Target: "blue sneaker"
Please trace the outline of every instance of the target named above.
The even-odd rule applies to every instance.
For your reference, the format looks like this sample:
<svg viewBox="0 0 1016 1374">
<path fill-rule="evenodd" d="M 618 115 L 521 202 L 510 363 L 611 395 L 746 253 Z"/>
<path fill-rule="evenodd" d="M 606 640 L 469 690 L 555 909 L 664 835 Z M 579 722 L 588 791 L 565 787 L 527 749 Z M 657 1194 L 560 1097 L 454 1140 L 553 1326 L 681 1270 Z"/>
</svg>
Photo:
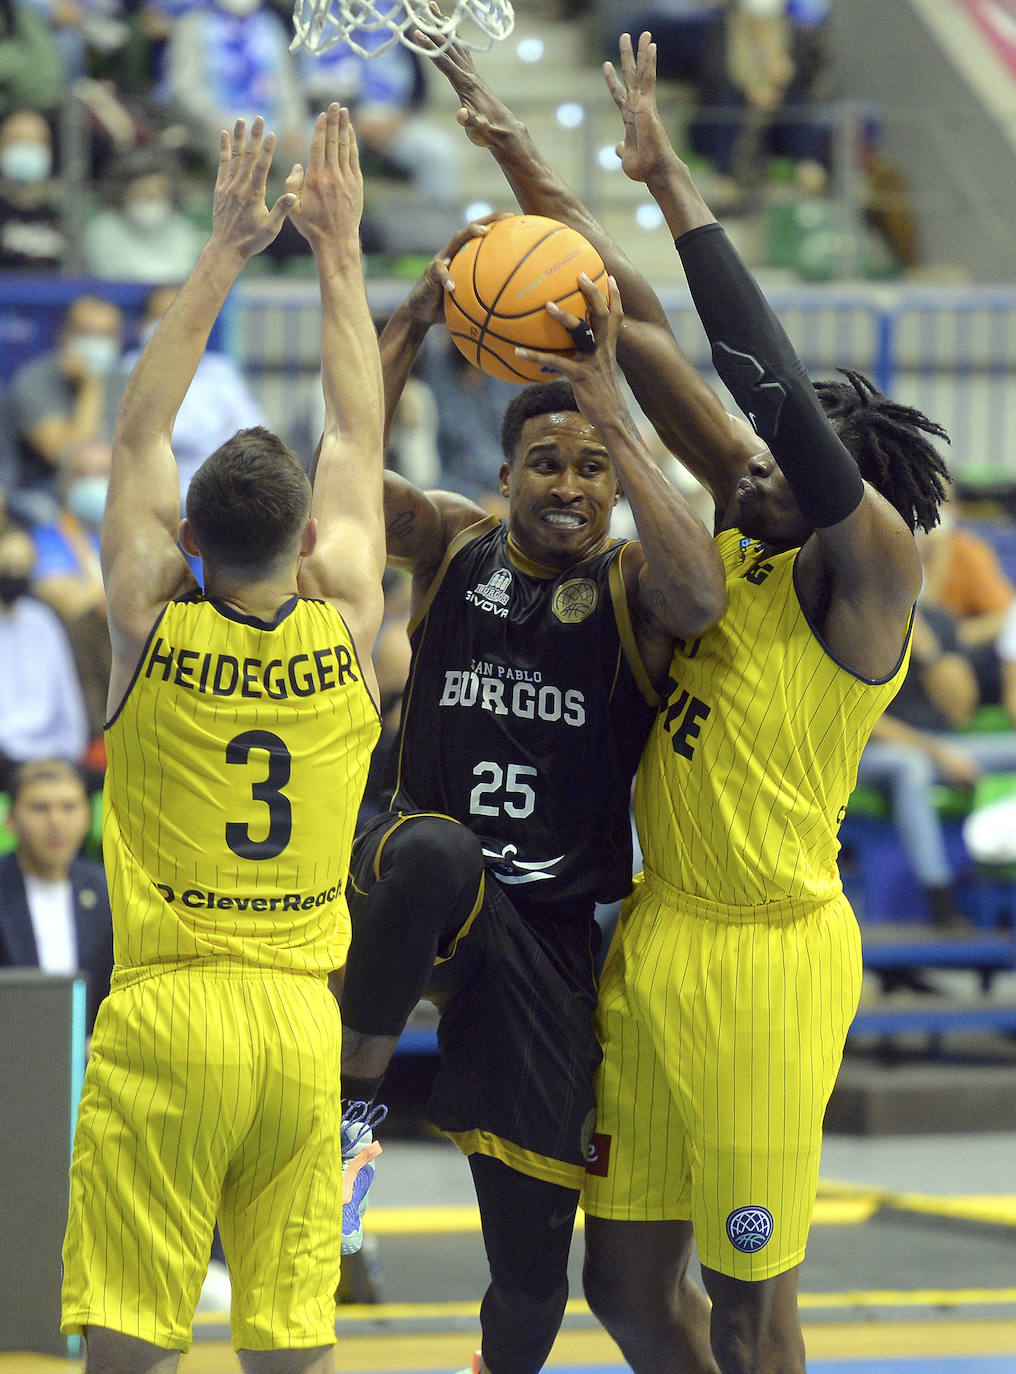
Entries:
<svg viewBox="0 0 1016 1374">
<path fill-rule="evenodd" d="M 388 1107 L 382 1104 L 373 1105 L 359 1101 L 344 1104 L 341 1126 L 341 1146 L 343 1169 L 361 1151 L 373 1141 L 373 1130 L 387 1117 Z M 343 1205 L 341 1255 L 355 1254 L 360 1250 L 363 1239 L 362 1217 L 368 1205 L 368 1192 L 375 1174 L 375 1164 L 369 1163 L 361 1168 L 354 1182 L 352 1199 Z"/>
</svg>

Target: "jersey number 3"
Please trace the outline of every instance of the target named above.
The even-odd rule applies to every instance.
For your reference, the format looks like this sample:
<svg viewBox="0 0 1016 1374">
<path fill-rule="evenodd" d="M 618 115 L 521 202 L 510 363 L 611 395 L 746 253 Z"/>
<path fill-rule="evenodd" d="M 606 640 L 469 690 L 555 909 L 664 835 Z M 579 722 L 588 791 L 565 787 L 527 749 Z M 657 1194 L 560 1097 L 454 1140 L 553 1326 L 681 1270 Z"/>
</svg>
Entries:
<svg viewBox="0 0 1016 1374">
<path fill-rule="evenodd" d="M 276 735 L 264 730 L 248 730 L 234 737 L 226 747 L 225 756 L 227 764 L 249 764 L 252 751 L 264 751 L 267 755 L 267 777 L 250 785 L 253 799 L 268 806 L 269 825 L 266 837 L 258 841 L 252 838 L 247 822 L 228 822 L 225 829 L 226 842 L 231 851 L 245 859 L 263 860 L 277 857 L 288 845 L 292 831 L 292 806 L 281 789 L 289 780 L 291 772 L 291 755 L 284 741 Z"/>
</svg>

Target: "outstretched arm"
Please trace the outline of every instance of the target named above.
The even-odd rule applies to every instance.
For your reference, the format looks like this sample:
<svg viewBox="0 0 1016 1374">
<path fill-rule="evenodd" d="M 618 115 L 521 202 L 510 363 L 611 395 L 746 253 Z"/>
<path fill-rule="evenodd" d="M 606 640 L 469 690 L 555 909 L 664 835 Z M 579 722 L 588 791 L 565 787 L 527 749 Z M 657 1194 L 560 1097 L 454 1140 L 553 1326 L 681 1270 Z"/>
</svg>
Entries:
<svg viewBox="0 0 1016 1374">
<path fill-rule="evenodd" d="M 158 610 L 194 583 L 177 543 L 180 498 L 177 469 L 170 443 L 175 418 L 205 349 L 210 331 L 230 290 L 246 262 L 275 239 L 290 208 L 292 197 L 284 194 L 270 212 L 265 205 L 265 189 L 275 143 L 275 134 L 264 132 L 264 120 L 256 118 L 248 135 L 243 120 L 237 120 L 232 135 L 222 132 L 210 238 L 191 273 L 140 356 L 129 381 L 118 414 L 113 447 L 110 483 L 103 523 L 101 557 L 114 651 L 114 668 L 131 672 Z M 119 700 L 118 684 L 111 684 L 111 700 Z"/>
<path fill-rule="evenodd" d="M 524 124 L 481 78 L 467 49 L 454 43 L 443 53 L 431 56 L 435 66 L 448 79 L 462 104 L 456 118 L 472 142 L 491 151 L 523 211 L 555 218 L 581 232 L 598 251 L 608 271 L 617 280 L 626 308 L 617 341 L 617 356 L 636 399 L 666 446 L 712 491 L 719 504 L 724 504 L 750 453 L 739 430 L 731 427 L 722 403 L 680 350 L 661 304 L 651 286 L 538 149 Z"/>
<path fill-rule="evenodd" d="M 902 633 L 922 582 L 917 543 L 895 509 L 862 479 L 856 462 L 838 438 L 798 357 L 771 307 L 694 185 L 687 167 L 674 151 L 660 121 L 655 104 L 655 47 L 648 32 L 641 34 L 636 54 L 627 34 L 621 38 L 621 78 L 605 63 L 608 85 L 625 118 L 624 166 L 627 173 L 645 181 L 661 208 L 678 247 L 696 308 L 710 341 L 715 368 L 781 468 L 805 521 L 816 531 L 802 552 L 798 580 L 815 605 L 827 605 L 826 642 L 856 671 L 875 677 L 891 673 L 902 647 Z"/>
<path fill-rule="evenodd" d="M 295 167 L 285 185 L 296 198 L 291 219 L 311 245 L 317 266 L 322 314 L 322 381 L 325 405 L 324 425 L 317 456 L 312 511 L 318 527 L 317 545 L 301 566 L 298 585 L 303 594 L 322 597 L 334 603 L 346 619 L 363 664 L 367 665 L 383 612 L 381 581 L 385 562 L 382 499 L 383 396 L 378 342 L 367 300 L 358 238 L 364 191 L 357 146 L 348 110 L 335 102 L 316 120 L 307 168 Z"/>
<path fill-rule="evenodd" d="M 544 363 L 570 380 L 583 415 L 597 430 L 609 454 L 634 517 L 642 549 L 627 588 L 640 649 L 654 685 L 663 686 L 676 639 L 693 639 L 714 624 L 725 609 L 725 577 L 722 562 L 710 532 L 653 460 L 639 432 L 620 387 L 615 359 L 616 340 L 624 318 L 617 282 L 611 277 L 609 308 L 587 274 L 578 277 L 596 345 L 594 351 L 565 358 L 517 348 L 519 356 Z M 569 330 L 578 326 L 578 318 L 553 303 L 546 308 Z"/>
<path fill-rule="evenodd" d="M 463 497 L 445 491 L 423 492 L 399 475 L 385 471 L 384 498 L 388 561 L 412 573 L 414 607 L 426 592 L 450 542 L 457 532 L 485 516 L 482 509 Z M 502 216 L 492 216 L 465 226 L 432 260 L 405 299 L 393 310 L 381 334 L 379 342 L 384 388 L 386 440 L 395 410 L 429 328 L 444 321 L 444 294 L 455 287 L 449 268 L 456 253 L 472 237 L 487 233 L 489 223 Z"/>
</svg>

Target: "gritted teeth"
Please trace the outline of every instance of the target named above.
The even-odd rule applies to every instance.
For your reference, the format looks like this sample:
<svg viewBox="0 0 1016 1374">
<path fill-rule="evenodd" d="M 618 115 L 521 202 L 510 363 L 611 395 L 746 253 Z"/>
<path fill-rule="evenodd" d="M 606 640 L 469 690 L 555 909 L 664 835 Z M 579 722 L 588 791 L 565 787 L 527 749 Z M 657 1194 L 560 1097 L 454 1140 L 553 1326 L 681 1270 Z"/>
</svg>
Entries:
<svg viewBox="0 0 1016 1374">
<path fill-rule="evenodd" d="M 545 522 L 565 528 L 581 528 L 585 523 L 585 518 L 575 512 L 563 511 L 549 511 L 544 513 L 543 518 Z"/>
</svg>

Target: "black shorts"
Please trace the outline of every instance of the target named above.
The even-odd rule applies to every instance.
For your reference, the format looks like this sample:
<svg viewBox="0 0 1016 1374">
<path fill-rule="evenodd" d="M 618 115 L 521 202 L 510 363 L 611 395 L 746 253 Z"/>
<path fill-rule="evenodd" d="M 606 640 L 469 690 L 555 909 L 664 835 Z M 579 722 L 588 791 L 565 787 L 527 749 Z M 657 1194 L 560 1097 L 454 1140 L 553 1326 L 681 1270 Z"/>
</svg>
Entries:
<svg viewBox="0 0 1016 1374">
<path fill-rule="evenodd" d="M 581 1187 L 594 1112 L 593 1076 L 601 1056 L 594 1028 L 596 993 L 594 954 L 599 935 L 593 919 L 593 899 L 559 904 L 524 902 L 483 869 L 480 845 L 476 844 L 476 882 L 484 884 L 482 904 L 452 946 L 451 956 L 437 961 L 429 994 L 441 1009 L 438 1033 L 440 1064 L 429 1106 L 429 1118 L 467 1153 L 479 1152 L 497 1157 L 522 1172 L 570 1187 Z M 352 858 L 349 900 L 354 923 L 359 917 L 386 845 L 397 845 L 405 813 L 385 813 L 372 819 L 357 836 Z"/>
</svg>

